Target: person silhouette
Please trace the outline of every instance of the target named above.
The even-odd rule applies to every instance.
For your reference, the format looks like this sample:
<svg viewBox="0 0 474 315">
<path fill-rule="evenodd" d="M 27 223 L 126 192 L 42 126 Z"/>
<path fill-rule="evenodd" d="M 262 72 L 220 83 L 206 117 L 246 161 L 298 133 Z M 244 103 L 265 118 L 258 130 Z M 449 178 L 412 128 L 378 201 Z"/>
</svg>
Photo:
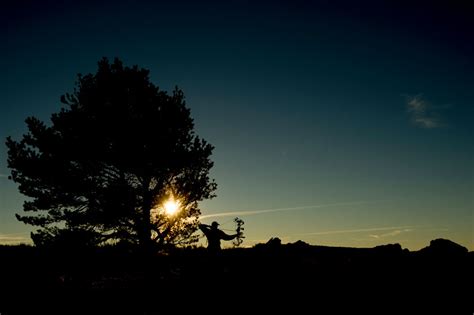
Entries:
<svg viewBox="0 0 474 315">
<path fill-rule="evenodd" d="M 219 252 L 221 249 L 221 240 L 229 241 L 234 239 L 239 236 L 239 233 L 231 235 L 227 234 L 218 228 L 219 223 L 215 221 L 210 224 L 212 225 L 203 224 L 199 224 L 199 227 L 204 234 L 207 238 L 208 242 L 208 247 L 207 247 L 210 252 Z"/>
</svg>

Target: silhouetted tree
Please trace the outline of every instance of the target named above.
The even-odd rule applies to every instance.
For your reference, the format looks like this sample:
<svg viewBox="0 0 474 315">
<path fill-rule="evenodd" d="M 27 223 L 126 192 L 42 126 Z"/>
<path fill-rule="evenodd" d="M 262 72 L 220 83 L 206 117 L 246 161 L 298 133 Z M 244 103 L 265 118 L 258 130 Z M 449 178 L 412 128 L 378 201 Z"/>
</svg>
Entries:
<svg viewBox="0 0 474 315">
<path fill-rule="evenodd" d="M 24 210 L 33 214 L 25 216 L 16 215 L 20 221 L 40 228 L 31 236 L 36 244 L 47 243 L 58 239 L 65 240 L 78 238 L 90 243 L 119 242 L 138 244 L 144 249 L 149 249 L 155 244 L 163 246 L 190 243 L 196 240 L 194 235 L 200 213 L 197 202 L 214 196 L 216 185 L 208 176 L 213 163 L 210 159 L 213 147 L 194 133 L 194 124 L 184 100 L 183 92 L 176 87 L 171 96 L 150 82 L 148 70 L 136 67 L 124 67 L 121 61 L 116 58 L 112 64 L 105 58 L 98 63 L 97 74 L 79 75 L 74 92 L 60 97 L 65 107 L 51 117 L 52 124 L 48 125 L 34 117 L 27 118 L 26 122 L 29 132 L 18 142 L 8 137 L 6 142 L 8 149 L 8 165 L 11 170 L 11 177 L 19 186 L 20 192 L 29 198 L 24 204 Z M 174 215 L 166 215 L 159 206 L 171 196 L 180 202 L 180 210 Z"/>
</svg>

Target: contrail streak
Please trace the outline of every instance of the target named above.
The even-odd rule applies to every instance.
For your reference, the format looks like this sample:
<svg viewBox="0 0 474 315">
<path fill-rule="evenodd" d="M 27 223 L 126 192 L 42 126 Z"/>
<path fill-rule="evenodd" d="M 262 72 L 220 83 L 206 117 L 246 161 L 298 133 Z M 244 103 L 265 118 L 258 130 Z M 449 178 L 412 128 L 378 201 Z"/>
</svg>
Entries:
<svg viewBox="0 0 474 315">
<path fill-rule="evenodd" d="M 324 231 L 318 232 L 314 232 L 297 234 L 293 234 L 293 236 L 300 236 L 319 235 L 327 235 L 334 234 L 353 233 L 363 232 L 382 231 L 390 230 L 405 229 L 409 229 L 417 227 L 418 226 L 396 226 L 394 227 L 382 227 L 370 228 L 358 229 L 338 230 Z"/>
<path fill-rule="evenodd" d="M 382 201 L 356 201 L 352 202 L 336 203 L 317 205 L 310 205 L 304 206 L 283 208 L 263 209 L 257 210 L 237 211 L 233 211 L 211 214 L 201 216 L 201 219 L 204 219 L 216 217 L 237 216 L 246 216 L 262 214 L 276 212 L 288 211 L 310 209 L 338 206 L 347 206 L 351 205 L 364 204 L 377 203 Z"/>
</svg>

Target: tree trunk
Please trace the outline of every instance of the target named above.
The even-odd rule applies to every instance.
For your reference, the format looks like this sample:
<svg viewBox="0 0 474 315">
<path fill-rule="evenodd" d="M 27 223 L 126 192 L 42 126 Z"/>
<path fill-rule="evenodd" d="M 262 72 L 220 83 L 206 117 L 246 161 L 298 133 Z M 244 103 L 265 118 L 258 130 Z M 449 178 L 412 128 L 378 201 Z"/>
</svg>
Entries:
<svg viewBox="0 0 474 315">
<path fill-rule="evenodd" d="M 151 220 L 150 216 L 152 205 L 152 198 L 148 189 L 148 181 L 145 182 L 143 189 L 143 196 L 142 209 L 140 224 L 138 232 L 140 251 L 148 256 L 152 251 L 151 226 Z"/>
<path fill-rule="evenodd" d="M 152 249 L 151 229 L 150 228 L 150 208 L 144 208 L 142 209 L 143 213 L 141 220 L 141 224 L 139 232 L 139 244 L 142 252 L 147 254 L 151 253 Z"/>
</svg>

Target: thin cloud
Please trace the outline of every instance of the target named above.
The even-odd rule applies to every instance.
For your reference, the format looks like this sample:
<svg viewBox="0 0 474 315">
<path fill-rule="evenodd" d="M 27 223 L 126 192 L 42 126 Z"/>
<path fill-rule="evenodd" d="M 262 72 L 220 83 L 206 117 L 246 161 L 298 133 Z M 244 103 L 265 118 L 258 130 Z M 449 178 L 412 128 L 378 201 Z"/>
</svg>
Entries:
<svg viewBox="0 0 474 315">
<path fill-rule="evenodd" d="M 356 233 L 366 232 L 383 231 L 388 231 L 404 229 L 411 229 L 416 227 L 414 226 L 396 226 L 392 227 L 376 227 L 372 228 L 356 229 L 334 230 L 326 231 L 312 232 L 308 233 L 294 234 L 294 236 L 303 236 L 322 235 L 330 235 L 337 234 Z"/>
<path fill-rule="evenodd" d="M 377 203 L 382 201 L 353 201 L 355 202 L 335 203 L 328 204 L 310 205 L 304 206 L 283 208 L 263 209 L 257 210 L 235 211 L 229 211 L 225 212 L 206 215 L 201 216 L 201 219 L 204 219 L 216 217 L 237 216 L 247 216 L 263 214 L 268 213 L 278 212 L 299 210 L 321 208 L 325 207 L 342 206 L 348 206 L 353 205 L 364 204 Z"/>
<path fill-rule="evenodd" d="M 443 125 L 440 119 L 439 114 L 433 106 L 423 98 L 421 94 L 420 95 L 410 96 L 407 97 L 407 111 L 413 124 L 419 127 L 427 129 L 439 128 Z"/>
<path fill-rule="evenodd" d="M 403 233 L 410 232 L 414 230 L 409 228 L 408 228 L 406 229 L 397 229 L 387 233 L 377 234 L 371 234 L 369 235 L 371 238 L 380 239 L 397 236 Z"/>
</svg>

